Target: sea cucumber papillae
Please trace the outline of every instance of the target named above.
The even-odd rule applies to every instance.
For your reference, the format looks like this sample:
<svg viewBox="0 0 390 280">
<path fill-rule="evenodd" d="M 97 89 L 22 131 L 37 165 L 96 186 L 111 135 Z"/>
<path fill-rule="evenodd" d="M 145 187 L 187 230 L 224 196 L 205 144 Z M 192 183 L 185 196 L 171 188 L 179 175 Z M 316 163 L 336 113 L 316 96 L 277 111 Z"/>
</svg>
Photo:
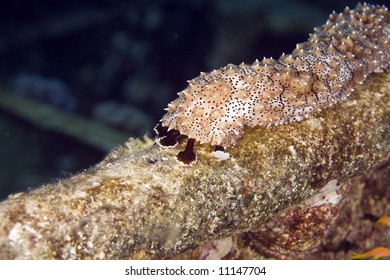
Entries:
<svg viewBox="0 0 390 280">
<path fill-rule="evenodd" d="M 214 144 L 217 150 L 222 150 L 234 144 L 241 137 L 244 127 L 279 125 L 302 120 L 321 108 L 329 106 L 351 94 L 357 84 L 361 84 L 370 72 L 380 72 L 387 68 L 390 61 L 390 15 L 386 7 L 359 3 L 354 10 L 346 8 L 342 14 L 332 13 L 324 26 L 315 28 L 308 41 L 297 45 L 291 54 L 282 56 L 277 60 L 271 58 L 257 61 L 250 65 L 246 64 L 235 65 L 231 64 L 209 73 L 204 73 L 190 81 L 186 89 L 178 93 L 179 97 L 168 105 L 165 114 L 155 129 L 158 135 L 158 143 L 163 146 L 174 146 L 177 142 L 177 137 L 184 135 L 188 137 L 187 148 L 176 156 L 181 163 L 189 164 L 197 158 L 193 150 L 194 142 Z"/>
</svg>

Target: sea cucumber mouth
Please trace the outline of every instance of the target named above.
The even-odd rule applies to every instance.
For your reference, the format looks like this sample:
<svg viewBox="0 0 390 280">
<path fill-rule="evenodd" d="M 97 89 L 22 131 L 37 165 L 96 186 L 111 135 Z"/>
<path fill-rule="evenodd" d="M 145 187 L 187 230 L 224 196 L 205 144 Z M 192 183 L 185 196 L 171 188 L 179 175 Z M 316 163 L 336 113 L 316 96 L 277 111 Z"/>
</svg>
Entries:
<svg viewBox="0 0 390 280">
<path fill-rule="evenodd" d="M 157 135 L 156 141 L 160 146 L 173 148 L 178 144 L 179 140 L 184 140 L 180 138 L 186 138 L 186 136 L 181 134 L 178 130 L 174 129 L 169 130 L 167 126 L 163 126 L 161 122 L 159 122 L 154 129 Z M 188 138 L 187 143 L 185 149 L 177 154 L 176 158 L 178 162 L 184 165 L 191 165 L 197 160 L 197 156 L 194 150 L 195 139 Z M 225 151 L 224 147 L 219 145 L 214 145 L 214 151 L 218 151 L 223 152 Z"/>
<path fill-rule="evenodd" d="M 157 134 L 157 142 L 160 146 L 167 147 L 175 147 L 178 143 L 179 138 L 186 136 L 181 134 L 178 130 L 173 129 L 169 130 L 168 127 L 164 126 L 159 122 L 154 129 Z M 188 138 L 186 146 L 184 150 L 178 153 L 176 157 L 179 162 L 185 165 L 189 165 L 193 164 L 196 160 L 196 154 L 194 153 L 194 149 L 195 139 Z"/>
</svg>

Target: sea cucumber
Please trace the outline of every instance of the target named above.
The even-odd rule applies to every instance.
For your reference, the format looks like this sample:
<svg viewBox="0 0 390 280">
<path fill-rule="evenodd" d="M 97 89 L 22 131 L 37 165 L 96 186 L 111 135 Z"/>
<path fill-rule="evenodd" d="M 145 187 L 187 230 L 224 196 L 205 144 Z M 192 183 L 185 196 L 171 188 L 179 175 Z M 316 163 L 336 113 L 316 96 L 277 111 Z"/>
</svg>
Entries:
<svg viewBox="0 0 390 280">
<path fill-rule="evenodd" d="M 179 136 L 188 136 L 187 147 L 176 156 L 179 161 L 188 165 L 197 160 L 193 149 L 195 141 L 214 145 L 216 150 L 222 150 L 233 145 L 242 135 L 245 127 L 280 125 L 302 120 L 324 107 L 328 107 L 350 95 L 356 85 L 363 83 L 368 74 L 382 71 L 387 68 L 390 61 L 390 15 L 386 7 L 367 4 L 358 4 L 354 10 L 347 8 L 340 14 L 333 12 L 324 26 L 315 28 L 308 41 L 297 45 L 291 55 L 282 54 L 278 60 L 264 58 L 261 62 L 257 60 L 252 64 L 229 65 L 208 73 L 202 73 L 197 77 L 189 81 L 189 87 L 178 93 L 178 97 L 166 107 L 166 113 L 156 127 L 157 141 L 161 146 L 176 146 Z"/>
</svg>

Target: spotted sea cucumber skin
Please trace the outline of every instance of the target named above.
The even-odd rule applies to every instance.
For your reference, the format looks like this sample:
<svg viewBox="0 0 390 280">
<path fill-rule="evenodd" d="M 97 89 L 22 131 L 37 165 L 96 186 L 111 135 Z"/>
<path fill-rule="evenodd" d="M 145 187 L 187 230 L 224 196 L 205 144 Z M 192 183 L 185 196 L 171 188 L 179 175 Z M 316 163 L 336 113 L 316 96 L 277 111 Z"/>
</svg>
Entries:
<svg viewBox="0 0 390 280">
<path fill-rule="evenodd" d="M 380 72 L 387 68 L 390 61 L 390 14 L 384 6 L 375 6 L 367 4 L 359 4 L 354 10 L 345 9 L 343 13 L 332 13 L 325 25 L 314 29 L 307 42 L 299 44 L 290 55 L 282 55 L 278 60 L 265 58 L 260 62 L 256 60 L 253 64 L 228 65 L 208 73 L 204 73 L 190 81 L 186 89 L 178 93 L 179 97 L 168 105 L 167 112 L 160 121 L 169 130 L 177 130 L 182 134 L 200 142 L 227 147 L 233 145 L 242 134 L 244 127 L 279 125 L 302 120 L 321 108 L 329 106 L 351 94 L 357 84 L 361 84 L 370 72 Z"/>
</svg>

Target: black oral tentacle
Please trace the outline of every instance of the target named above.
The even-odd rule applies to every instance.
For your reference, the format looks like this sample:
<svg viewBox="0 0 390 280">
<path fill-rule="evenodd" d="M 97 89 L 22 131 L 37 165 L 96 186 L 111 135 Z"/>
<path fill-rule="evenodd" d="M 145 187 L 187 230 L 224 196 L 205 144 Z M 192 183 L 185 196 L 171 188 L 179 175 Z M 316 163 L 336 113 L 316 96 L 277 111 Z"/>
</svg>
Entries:
<svg viewBox="0 0 390 280">
<path fill-rule="evenodd" d="M 164 126 L 160 123 L 158 123 L 155 128 L 154 130 L 156 131 L 158 139 L 159 144 L 163 146 L 174 146 L 178 143 L 176 139 L 180 136 L 180 132 L 178 130 L 172 129 L 168 131 L 168 127 Z"/>
<path fill-rule="evenodd" d="M 214 147 L 214 151 L 224 151 L 224 148 L 223 147 L 219 145 L 215 145 Z"/>
<path fill-rule="evenodd" d="M 186 165 L 189 165 L 196 160 L 196 155 L 193 150 L 195 141 L 194 139 L 189 138 L 187 142 L 187 144 L 185 150 L 182 151 L 177 154 L 177 160 L 181 162 Z"/>
<path fill-rule="evenodd" d="M 176 139 L 180 135 L 179 131 L 175 130 L 169 130 L 166 137 L 160 139 L 160 141 L 159 141 L 162 146 L 174 146 L 178 143 Z"/>
</svg>

